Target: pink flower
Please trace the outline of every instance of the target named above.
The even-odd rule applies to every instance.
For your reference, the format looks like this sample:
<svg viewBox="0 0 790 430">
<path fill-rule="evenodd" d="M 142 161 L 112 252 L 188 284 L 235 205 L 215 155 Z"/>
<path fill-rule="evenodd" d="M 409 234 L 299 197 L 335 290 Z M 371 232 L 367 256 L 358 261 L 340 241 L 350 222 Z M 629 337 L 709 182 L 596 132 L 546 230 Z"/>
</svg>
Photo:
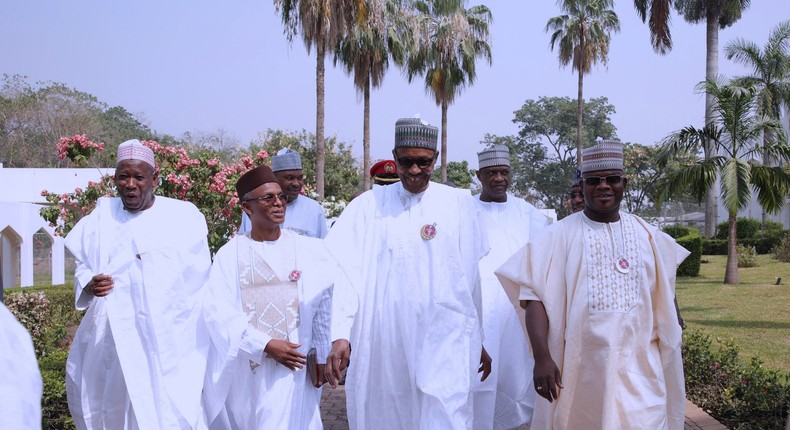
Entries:
<svg viewBox="0 0 790 430">
<path fill-rule="evenodd" d="M 47 190 L 43 190 L 42 192 L 41 190 L 41 196 L 47 196 L 48 194 Z"/>
<path fill-rule="evenodd" d="M 219 162 L 220 161 L 216 158 L 213 158 L 209 160 L 205 163 L 209 166 L 212 167 L 216 166 Z"/>
<path fill-rule="evenodd" d="M 260 159 L 268 158 L 268 154 L 266 150 L 262 149 L 256 154 L 256 156 L 259 160 Z"/>
</svg>

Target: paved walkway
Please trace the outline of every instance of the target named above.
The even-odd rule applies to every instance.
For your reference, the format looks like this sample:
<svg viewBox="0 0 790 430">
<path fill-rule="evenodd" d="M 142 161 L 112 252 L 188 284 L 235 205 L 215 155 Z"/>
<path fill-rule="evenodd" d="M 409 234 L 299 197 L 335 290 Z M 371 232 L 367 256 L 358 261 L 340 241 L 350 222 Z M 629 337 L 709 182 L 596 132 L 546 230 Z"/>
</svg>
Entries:
<svg viewBox="0 0 790 430">
<path fill-rule="evenodd" d="M 340 386 L 336 389 L 332 389 L 329 385 L 325 384 L 321 404 L 321 414 L 325 430 L 348 430 L 348 425 L 346 416 L 345 393 L 344 386 Z M 728 430 L 724 426 L 714 419 L 691 402 L 687 402 L 685 423 L 684 430 Z"/>
</svg>

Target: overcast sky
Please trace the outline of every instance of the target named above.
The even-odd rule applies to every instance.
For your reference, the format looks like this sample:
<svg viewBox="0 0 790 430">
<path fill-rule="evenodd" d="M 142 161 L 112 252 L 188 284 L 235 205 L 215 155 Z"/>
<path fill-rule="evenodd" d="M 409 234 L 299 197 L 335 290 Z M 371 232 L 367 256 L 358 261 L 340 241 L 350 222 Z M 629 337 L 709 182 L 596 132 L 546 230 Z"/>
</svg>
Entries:
<svg viewBox="0 0 790 430">
<path fill-rule="evenodd" d="M 283 35 L 281 22 L 271 1 L 141 0 L 127 2 L 98 0 L 0 0 L 0 73 L 27 75 L 28 82 L 57 81 L 94 95 L 111 106 L 120 105 L 143 116 L 155 131 L 179 136 L 185 132 L 212 132 L 222 128 L 245 143 L 267 128 L 315 131 L 315 56 L 308 56 L 300 39 L 289 45 Z M 608 67 L 598 66 L 585 79 L 585 98 L 604 96 L 618 109 L 613 119 L 621 140 L 651 145 L 667 134 L 686 125 L 703 125 L 704 99 L 693 90 L 705 74 L 705 24 L 690 24 L 674 14 L 672 24 L 674 50 L 664 57 L 652 52 L 647 27 L 637 17 L 631 0 L 618 0 L 615 9 L 621 20 L 621 32 L 613 36 Z M 545 96 L 577 96 L 577 77 L 569 68 L 561 69 L 544 30 L 546 20 L 561 13 L 553 0 L 488 0 L 493 15 L 492 34 L 493 66 L 479 63 L 477 81 L 457 98 L 448 113 L 449 160 L 468 160 L 474 168 L 483 134 L 514 135 L 513 113 L 527 100 Z M 399 69 L 392 65 L 381 88 L 373 91 L 371 99 L 371 134 L 373 159 L 387 158 L 392 147 L 396 119 L 417 114 L 434 125 L 440 125 L 440 110 L 425 92 L 422 79 L 409 85 Z M 357 155 L 362 151 L 362 103 L 350 77 L 327 61 L 326 86 L 326 133 L 352 144 Z M 789 0 L 755 0 L 739 22 L 720 32 L 720 74 L 731 76 L 748 72 L 723 57 L 724 45 L 740 36 L 764 46 L 771 28 L 790 17 Z"/>
</svg>

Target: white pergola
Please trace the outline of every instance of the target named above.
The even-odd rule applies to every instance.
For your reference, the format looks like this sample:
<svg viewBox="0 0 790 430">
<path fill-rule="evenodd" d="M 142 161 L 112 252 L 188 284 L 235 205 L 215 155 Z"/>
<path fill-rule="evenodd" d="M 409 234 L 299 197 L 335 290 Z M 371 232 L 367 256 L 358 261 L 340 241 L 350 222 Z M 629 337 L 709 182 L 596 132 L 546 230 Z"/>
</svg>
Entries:
<svg viewBox="0 0 790 430">
<path fill-rule="evenodd" d="M 3 288 L 18 286 L 26 287 L 34 285 L 34 237 L 37 233 L 45 232 L 51 240 L 51 285 L 59 285 L 65 283 L 65 252 L 63 238 L 55 235 L 54 230 L 39 214 L 40 209 L 48 203 L 41 194 L 44 190 L 60 194 L 73 192 L 77 188 L 85 188 L 89 181 L 98 182 L 104 174 L 113 174 L 115 170 L 110 168 L 60 169 L 4 168 L 0 167 L 0 206 L 0 278 Z"/>
</svg>

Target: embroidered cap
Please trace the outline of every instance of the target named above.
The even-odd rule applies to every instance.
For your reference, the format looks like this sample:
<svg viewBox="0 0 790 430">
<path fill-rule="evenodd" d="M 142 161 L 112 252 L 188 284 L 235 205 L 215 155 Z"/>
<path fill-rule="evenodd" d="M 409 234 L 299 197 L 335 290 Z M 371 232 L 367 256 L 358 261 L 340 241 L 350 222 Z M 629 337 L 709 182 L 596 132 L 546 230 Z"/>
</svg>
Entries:
<svg viewBox="0 0 790 430">
<path fill-rule="evenodd" d="M 509 148 L 504 145 L 493 145 L 478 153 L 479 169 L 495 166 L 505 166 L 510 167 Z"/>
<path fill-rule="evenodd" d="M 119 145 L 116 158 L 116 165 L 125 160 L 138 160 L 143 161 L 155 168 L 154 153 L 150 148 L 144 145 L 138 139 L 131 139 L 133 140 L 128 140 Z"/>
<path fill-rule="evenodd" d="M 431 125 L 417 117 L 410 118 L 401 118 L 396 121 L 395 130 L 395 141 L 394 148 L 408 147 L 423 148 L 430 149 L 435 151 L 437 147 L 438 128 Z"/>
<path fill-rule="evenodd" d="M 582 158 L 581 173 L 597 171 L 616 170 L 624 170 L 623 157 L 623 146 L 621 142 L 616 140 L 604 140 L 592 147 L 583 149 Z"/>
<path fill-rule="evenodd" d="M 302 170 L 301 157 L 299 153 L 289 148 L 284 148 L 279 150 L 276 155 L 272 157 L 272 171 L 275 172 L 289 170 Z"/>
<path fill-rule="evenodd" d="M 266 165 L 262 165 L 247 172 L 240 177 L 236 184 L 237 197 L 240 199 L 248 193 L 261 185 L 271 182 L 278 182 L 270 167 Z"/>
</svg>

